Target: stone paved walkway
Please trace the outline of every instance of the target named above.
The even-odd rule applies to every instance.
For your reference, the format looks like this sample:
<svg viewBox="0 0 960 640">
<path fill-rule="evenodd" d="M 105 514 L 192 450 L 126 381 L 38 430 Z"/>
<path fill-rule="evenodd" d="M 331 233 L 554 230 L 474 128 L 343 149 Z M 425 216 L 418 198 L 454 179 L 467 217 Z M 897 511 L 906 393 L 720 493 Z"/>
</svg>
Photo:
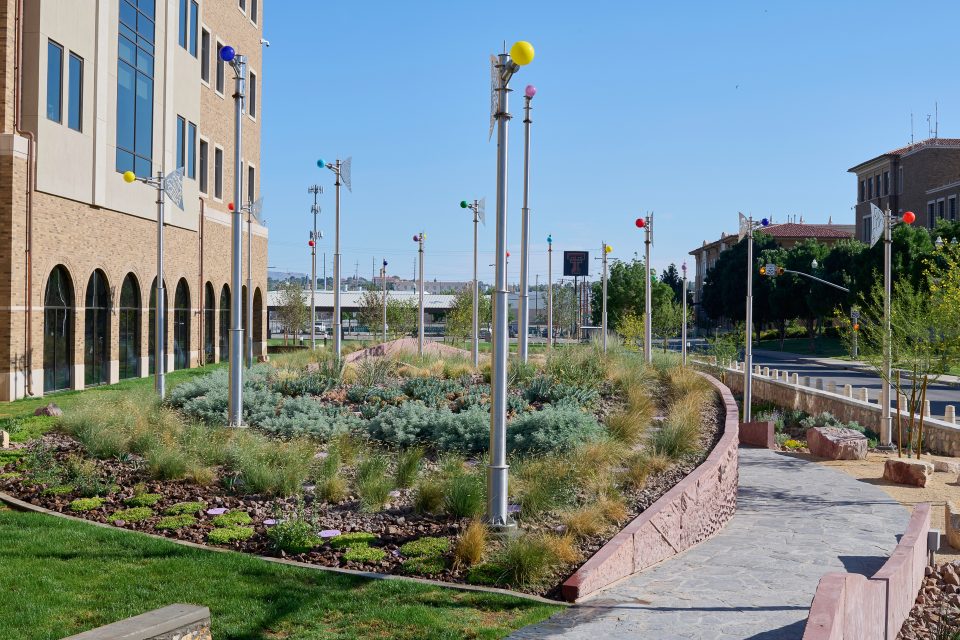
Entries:
<svg viewBox="0 0 960 640">
<path fill-rule="evenodd" d="M 821 465 L 760 449 L 740 449 L 740 483 L 737 514 L 721 533 L 676 557 L 617 584 L 539 624 L 520 630 L 509 637 L 519 639 L 564 638 L 575 639 L 634 638 L 648 640 L 685 639 L 720 639 L 789 640 L 802 638 L 807 612 L 822 573 L 841 570 L 871 575 L 883 564 L 907 524 L 908 511 L 885 494 L 883 490 Z"/>
</svg>

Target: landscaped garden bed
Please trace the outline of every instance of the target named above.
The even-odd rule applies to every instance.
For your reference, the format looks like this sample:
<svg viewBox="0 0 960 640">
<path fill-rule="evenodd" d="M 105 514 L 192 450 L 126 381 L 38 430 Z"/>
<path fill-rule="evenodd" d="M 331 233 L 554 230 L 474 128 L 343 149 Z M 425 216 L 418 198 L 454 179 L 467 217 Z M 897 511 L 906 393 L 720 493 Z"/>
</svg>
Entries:
<svg viewBox="0 0 960 640">
<path fill-rule="evenodd" d="M 322 565 L 506 587 L 559 598 L 558 585 L 618 531 L 699 464 L 717 441 L 721 424 L 717 394 L 705 379 L 668 356 L 647 367 L 635 354 L 614 350 L 605 357 L 594 346 L 559 349 L 529 365 L 511 362 L 509 399 L 510 510 L 519 523 L 520 534 L 503 541 L 481 523 L 485 505 L 485 454 L 489 441 L 489 387 L 484 369 L 475 372 L 464 357 L 418 359 L 411 356 L 363 358 L 341 368 L 321 352 L 287 353 L 246 372 L 243 416 L 251 429 L 224 429 L 227 395 L 225 370 L 175 386 L 163 406 L 146 394 L 92 395 L 68 409 L 52 431 L 30 443 L 19 458 L 0 467 L 0 489 L 35 505 L 119 527 Z"/>
</svg>

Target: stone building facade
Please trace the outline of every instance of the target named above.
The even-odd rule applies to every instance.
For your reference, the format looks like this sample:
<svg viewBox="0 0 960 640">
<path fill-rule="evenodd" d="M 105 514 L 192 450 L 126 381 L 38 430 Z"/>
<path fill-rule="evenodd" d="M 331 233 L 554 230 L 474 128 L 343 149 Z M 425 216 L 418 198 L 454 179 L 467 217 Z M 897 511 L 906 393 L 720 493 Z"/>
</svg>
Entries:
<svg viewBox="0 0 960 640">
<path fill-rule="evenodd" d="M 166 370 L 191 367 L 227 357 L 230 304 L 238 301 L 230 282 L 231 202 L 234 198 L 234 80 L 231 66 L 217 62 L 218 45 L 229 44 L 248 57 L 247 109 L 243 117 L 242 203 L 259 198 L 263 2 L 256 0 L 0 0 L 0 127 L 0 401 L 108 383 L 152 373 L 157 239 L 157 191 L 141 182 L 124 183 L 121 172 L 130 168 L 141 178 L 184 167 L 183 211 L 166 199 L 165 217 Z M 265 346 L 267 230 L 255 222 L 250 227 L 254 352 L 262 352 Z M 244 284 L 247 278 L 247 223 L 243 223 Z M 247 304 L 245 283 L 240 298 Z"/>
</svg>

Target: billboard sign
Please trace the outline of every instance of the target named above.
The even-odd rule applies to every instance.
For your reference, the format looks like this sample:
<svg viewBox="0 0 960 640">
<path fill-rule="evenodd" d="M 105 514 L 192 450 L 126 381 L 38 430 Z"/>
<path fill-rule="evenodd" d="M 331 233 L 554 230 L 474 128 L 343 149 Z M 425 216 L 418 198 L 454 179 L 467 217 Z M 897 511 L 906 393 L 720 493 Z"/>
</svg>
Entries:
<svg viewBox="0 0 960 640">
<path fill-rule="evenodd" d="M 563 260 L 563 275 L 578 277 L 589 276 L 589 251 L 564 251 Z"/>
</svg>

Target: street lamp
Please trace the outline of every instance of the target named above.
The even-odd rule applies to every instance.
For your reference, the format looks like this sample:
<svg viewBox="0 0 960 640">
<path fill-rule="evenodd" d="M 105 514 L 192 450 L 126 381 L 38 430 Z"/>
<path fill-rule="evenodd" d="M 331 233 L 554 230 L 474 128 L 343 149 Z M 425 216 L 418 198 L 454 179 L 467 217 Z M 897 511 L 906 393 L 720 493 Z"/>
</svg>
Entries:
<svg viewBox="0 0 960 640">
<path fill-rule="evenodd" d="M 479 367 L 479 317 L 478 255 L 478 222 L 485 222 L 485 198 L 474 200 L 472 204 L 464 200 L 460 202 L 460 207 L 465 209 L 469 208 L 473 213 L 474 232 L 473 253 L 473 270 L 472 293 L 473 304 L 472 313 L 472 356 L 474 369 Z"/>
<path fill-rule="evenodd" d="M 317 216 L 321 211 L 318 201 L 318 195 L 323 193 L 323 188 L 316 184 L 308 187 L 308 192 L 314 196 L 314 200 L 310 210 L 313 216 L 313 229 L 310 235 L 311 259 L 312 268 L 311 273 L 311 326 L 310 330 L 311 342 L 311 349 L 316 350 L 316 336 L 315 332 L 316 322 L 316 306 L 315 302 L 316 282 L 316 243 L 322 234 L 318 236 L 317 225 Z"/>
<path fill-rule="evenodd" d="M 123 179 L 127 184 L 139 181 L 156 188 L 157 220 L 157 279 L 155 325 L 155 390 L 162 401 L 165 397 L 165 379 L 166 361 L 164 345 L 166 308 L 165 307 L 164 266 L 164 195 L 168 196 L 183 211 L 182 186 L 184 168 L 180 167 L 166 176 L 160 170 L 153 178 L 138 178 L 133 171 L 127 171 L 122 174 Z"/>
<path fill-rule="evenodd" d="M 548 235 L 547 239 L 548 247 L 548 283 L 547 306 L 547 320 L 548 326 L 547 349 L 552 351 L 553 337 L 553 306 L 552 283 L 552 235 Z"/>
<path fill-rule="evenodd" d="M 422 232 L 413 236 L 413 241 L 418 243 L 419 263 L 419 306 L 418 313 L 419 317 L 418 322 L 418 356 L 422 358 L 424 349 L 424 246 L 425 234 Z"/>
<path fill-rule="evenodd" d="M 934 243 L 936 247 L 938 249 L 943 247 L 944 243 L 944 241 L 942 237 L 938 235 Z"/>
<path fill-rule="evenodd" d="M 762 218 L 758 224 L 754 222 L 752 216 L 748 217 L 739 212 L 739 241 L 746 236 L 748 240 L 747 263 L 746 323 L 745 332 L 745 365 L 743 415 L 743 422 L 750 422 L 752 413 L 752 346 L 753 324 L 753 273 L 754 265 L 753 254 L 754 230 L 761 227 L 767 227 L 770 223 L 769 218 Z"/>
<path fill-rule="evenodd" d="M 509 336 L 508 327 L 507 256 L 506 243 L 507 221 L 507 159 L 509 114 L 508 101 L 510 80 L 519 69 L 533 60 L 534 48 L 529 42 L 519 41 L 512 46 L 509 54 L 503 53 L 491 58 L 492 91 L 491 100 L 491 124 L 496 123 L 497 133 L 497 165 L 495 287 L 493 311 L 491 398 L 491 432 L 490 461 L 488 467 L 488 494 L 487 514 L 488 524 L 499 529 L 516 528 L 516 523 L 507 512 L 508 486 L 508 468 L 506 454 L 507 392 L 507 363 Z"/>
<path fill-rule="evenodd" d="M 525 89 L 524 124 L 524 172 L 522 217 L 521 221 L 520 292 L 518 308 L 518 352 L 521 362 L 527 363 L 528 359 L 529 323 L 529 296 L 528 289 L 529 255 L 529 212 L 528 201 L 529 179 L 530 133 L 531 117 L 530 119 L 531 102 L 536 93 L 536 88 L 532 85 L 527 85 Z"/>
<path fill-rule="evenodd" d="M 652 241 L 652 231 L 653 213 L 651 212 L 644 218 L 640 218 L 636 219 L 635 224 L 638 228 L 643 229 L 645 233 L 645 268 L 646 272 L 645 276 L 645 309 L 644 332 L 644 358 L 647 363 L 652 363 L 652 304 L 651 300 L 652 290 L 650 260 L 650 253 Z"/>
<path fill-rule="evenodd" d="M 341 184 L 345 184 L 348 190 L 352 192 L 352 181 L 351 177 L 352 157 L 349 157 L 345 160 L 336 159 L 334 163 L 326 163 L 321 159 L 317 161 L 317 166 L 322 169 L 326 168 L 331 170 L 335 175 L 335 230 L 333 274 L 334 282 L 334 308 L 333 317 L 334 349 L 337 361 L 341 358 L 342 335 L 341 330 L 341 305 L 340 292 L 341 286 L 340 275 L 341 271 L 340 236 L 340 190 Z"/>
<path fill-rule="evenodd" d="M 687 315 L 687 288 L 688 284 L 687 275 L 687 267 L 686 262 L 683 262 L 681 267 L 682 275 L 682 312 L 683 320 L 681 337 L 682 341 L 681 354 L 682 352 L 682 363 L 685 367 L 687 363 L 687 324 L 688 320 Z"/>
</svg>

